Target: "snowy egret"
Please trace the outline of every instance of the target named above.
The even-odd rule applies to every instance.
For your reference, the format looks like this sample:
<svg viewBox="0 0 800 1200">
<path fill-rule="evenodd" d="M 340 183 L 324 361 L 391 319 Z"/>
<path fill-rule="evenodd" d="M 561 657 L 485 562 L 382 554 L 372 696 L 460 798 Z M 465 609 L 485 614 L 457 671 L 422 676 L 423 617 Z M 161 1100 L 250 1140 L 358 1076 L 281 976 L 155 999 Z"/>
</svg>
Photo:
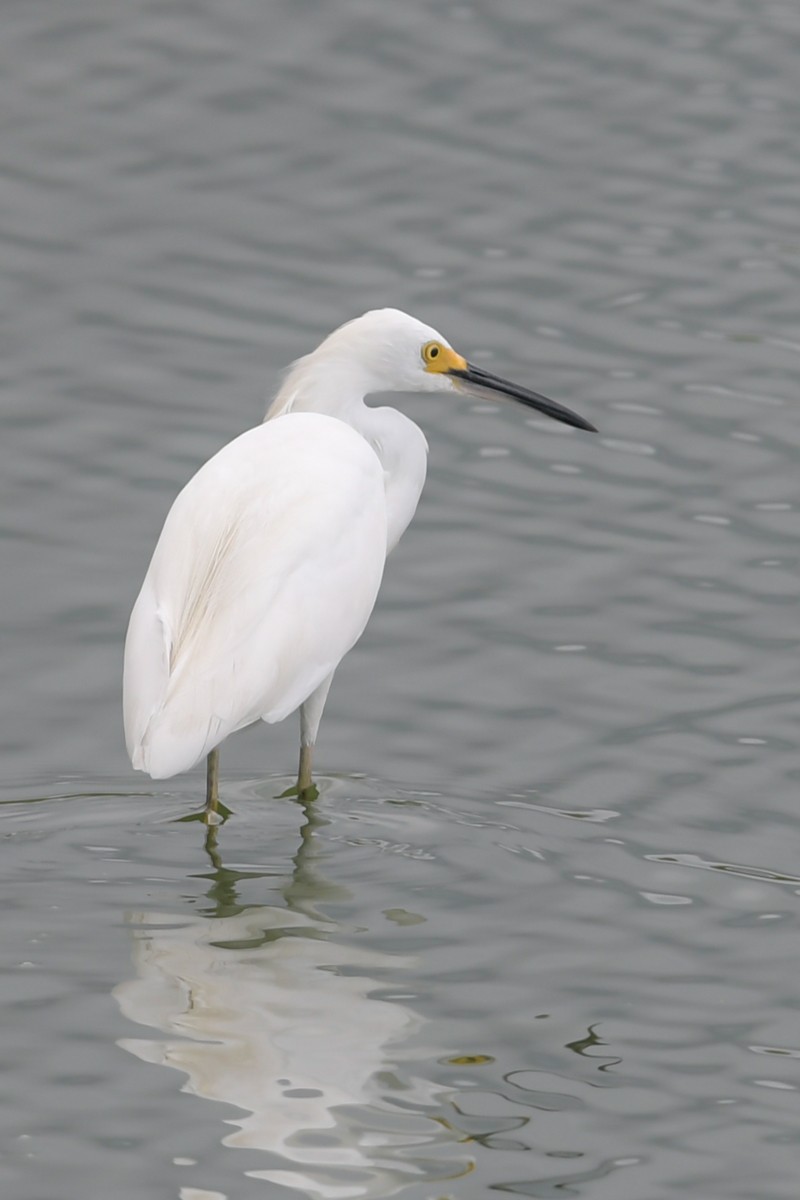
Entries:
<svg viewBox="0 0 800 1200">
<path fill-rule="evenodd" d="M 311 789 L 312 754 L 325 702 L 337 666 L 362 634 L 377 598 L 386 559 L 414 515 L 426 476 L 427 442 L 417 425 L 392 407 L 367 407 L 365 396 L 386 391 L 466 392 L 483 396 L 507 396 L 560 422 L 589 431 L 595 426 L 564 407 L 469 363 L 435 330 L 401 311 L 385 309 L 366 313 L 335 330 L 313 352 L 292 364 L 262 424 L 238 436 L 203 465 L 179 494 L 167 516 L 129 622 L 124 655 L 124 721 L 126 742 L 133 766 L 158 779 L 174 776 L 207 757 L 207 813 L 217 808 L 218 745 L 232 733 L 257 721 L 278 722 L 299 708 L 301 732 L 298 792 Z"/>
</svg>

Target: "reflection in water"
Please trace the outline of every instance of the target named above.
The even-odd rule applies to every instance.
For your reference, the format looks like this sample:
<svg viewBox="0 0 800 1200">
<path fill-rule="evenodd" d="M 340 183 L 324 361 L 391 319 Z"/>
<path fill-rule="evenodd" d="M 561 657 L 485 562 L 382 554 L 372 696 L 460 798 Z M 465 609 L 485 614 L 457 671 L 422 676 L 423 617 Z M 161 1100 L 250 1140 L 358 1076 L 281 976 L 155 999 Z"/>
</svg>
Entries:
<svg viewBox="0 0 800 1200">
<path fill-rule="evenodd" d="M 468 1163 L 421 1162 L 419 1152 L 441 1142 L 445 1127 L 437 1117 L 440 1088 L 428 1081 L 395 1077 L 402 1044 L 421 1027 L 421 1018 L 404 1003 L 375 997 L 381 986 L 372 973 L 409 964 L 408 960 L 355 947 L 336 940 L 337 924 L 319 915 L 314 906 L 332 890 L 312 868 L 315 827 L 322 823 L 309 804 L 290 883 L 282 890 L 286 905 L 242 907 L 236 903 L 236 872 L 223 868 L 211 829 L 207 847 L 214 869 L 209 876 L 213 915 L 182 921 L 173 914 L 137 912 L 134 955 L 137 977 L 116 987 L 115 995 L 126 1017 L 176 1036 L 165 1040 L 125 1039 L 119 1044 L 145 1061 L 176 1067 L 189 1075 L 183 1090 L 245 1109 L 251 1115 L 229 1122 L 238 1128 L 223 1140 L 227 1146 L 253 1148 L 274 1153 L 276 1164 L 249 1175 L 299 1189 L 312 1197 L 391 1196 L 412 1178 L 443 1178 L 469 1170 Z"/>
</svg>

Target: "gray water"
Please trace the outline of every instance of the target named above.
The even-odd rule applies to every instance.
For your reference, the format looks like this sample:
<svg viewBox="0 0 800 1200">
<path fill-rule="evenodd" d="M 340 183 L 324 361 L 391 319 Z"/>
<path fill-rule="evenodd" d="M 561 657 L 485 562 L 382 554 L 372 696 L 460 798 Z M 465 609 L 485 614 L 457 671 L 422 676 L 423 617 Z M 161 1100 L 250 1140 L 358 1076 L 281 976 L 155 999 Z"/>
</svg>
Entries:
<svg viewBox="0 0 800 1200">
<path fill-rule="evenodd" d="M 6 3 L 0 63 L 3 322 L 0 511 L 3 778 L 0 1195 L 18 1200 L 402 1197 L 411 1200 L 512 1195 L 590 1200 L 795 1200 L 800 1162 L 798 931 L 800 856 L 797 655 L 800 279 L 800 8 L 757 0 L 498 0 L 483 4 L 122 0 Z M 275 798 L 292 781 L 296 724 L 238 734 L 223 750 L 223 799 L 233 814 L 208 845 L 193 815 L 202 799 L 202 772 L 155 784 L 129 769 L 119 727 L 120 658 L 126 620 L 169 501 L 201 461 L 260 417 L 282 367 L 346 317 L 391 303 L 436 325 L 463 353 L 578 410 L 600 427 L 594 438 L 503 408 L 422 395 L 399 400 L 431 441 L 430 477 L 417 518 L 391 562 L 369 630 L 336 677 L 318 748 L 321 796 L 312 808 Z"/>
</svg>

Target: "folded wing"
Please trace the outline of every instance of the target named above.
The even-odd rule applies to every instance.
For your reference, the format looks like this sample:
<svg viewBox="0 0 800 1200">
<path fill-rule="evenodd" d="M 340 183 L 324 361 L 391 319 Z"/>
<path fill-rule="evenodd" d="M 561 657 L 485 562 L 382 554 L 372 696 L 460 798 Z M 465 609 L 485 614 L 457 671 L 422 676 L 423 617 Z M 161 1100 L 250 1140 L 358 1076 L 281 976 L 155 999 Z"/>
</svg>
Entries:
<svg viewBox="0 0 800 1200">
<path fill-rule="evenodd" d="M 124 710 L 126 741 L 133 765 L 157 778 L 169 777 L 193 765 L 231 733 L 259 719 L 278 721 L 297 708 L 334 669 L 362 633 L 375 602 L 386 557 L 386 509 L 382 466 L 368 443 L 345 423 L 320 414 L 298 413 L 281 416 L 238 437 L 203 466 L 178 496 L 169 513 L 130 619 L 125 649 Z"/>
</svg>

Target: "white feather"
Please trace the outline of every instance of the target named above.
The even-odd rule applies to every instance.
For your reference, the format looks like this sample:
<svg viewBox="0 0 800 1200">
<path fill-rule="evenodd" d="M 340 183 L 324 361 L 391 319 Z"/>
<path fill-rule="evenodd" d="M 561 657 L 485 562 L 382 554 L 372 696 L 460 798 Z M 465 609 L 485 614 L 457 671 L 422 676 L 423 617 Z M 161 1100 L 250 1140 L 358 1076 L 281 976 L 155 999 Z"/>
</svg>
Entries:
<svg viewBox="0 0 800 1200">
<path fill-rule="evenodd" d="M 259 719 L 277 722 L 301 705 L 332 671 L 362 633 L 377 597 L 386 555 L 387 527 L 383 467 L 367 442 L 346 423 L 318 413 L 288 414 L 242 434 L 206 463 L 182 490 L 170 510 L 130 620 L 126 643 L 123 692 L 126 741 L 133 765 L 158 779 L 190 768 L 231 733 Z"/>
</svg>

